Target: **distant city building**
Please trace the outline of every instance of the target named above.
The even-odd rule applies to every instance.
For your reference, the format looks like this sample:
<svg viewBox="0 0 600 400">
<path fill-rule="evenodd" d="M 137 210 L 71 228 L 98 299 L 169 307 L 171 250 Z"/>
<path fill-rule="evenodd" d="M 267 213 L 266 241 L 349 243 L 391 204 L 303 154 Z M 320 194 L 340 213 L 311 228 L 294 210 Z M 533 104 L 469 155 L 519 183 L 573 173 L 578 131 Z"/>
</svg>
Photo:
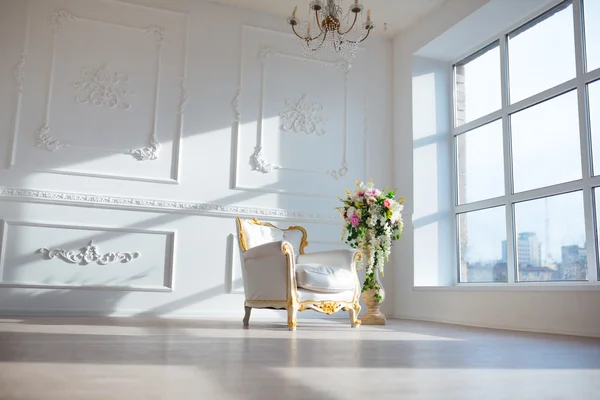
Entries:
<svg viewBox="0 0 600 400">
<path fill-rule="evenodd" d="M 508 270 L 507 263 L 505 262 L 497 262 L 493 268 L 493 281 L 496 282 L 508 282 Z"/>
<path fill-rule="evenodd" d="M 519 281 L 546 281 L 557 280 L 558 274 L 558 267 L 556 266 L 551 267 L 527 266 L 519 265 Z"/>
<path fill-rule="evenodd" d="M 559 270 L 560 279 L 565 280 L 587 280 L 587 252 L 586 247 L 580 247 L 577 245 L 561 246 L 561 262 Z"/>
<path fill-rule="evenodd" d="M 516 281 L 542 281 L 581 280 L 587 280 L 587 253 L 586 246 L 571 245 L 561 246 L 561 258 L 560 263 L 549 254 L 547 260 L 542 260 L 542 246 L 535 232 L 523 232 L 518 234 L 517 249 L 516 248 L 518 264 Z M 502 260 L 496 261 L 488 261 L 466 262 L 462 263 L 465 270 L 461 270 L 461 282 L 508 282 L 507 243 L 502 240 Z"/>
<path fill-rule="evenodd" d="M 518 234 L 517 251 L 518 266 L 530 266 L 537 267 L 541 266 L 541 246 L 535 232 L 523 232 Z M 506 239 L 502 243 L 502 262 L 506 263 L 507 259 L 507 252 Z"/>
<path fill-rule="evenodd" d="M 561 258 L 560 262 L 554 262 L 550 260 L 542 261 L 541 252 L 541 245 L 535 232 L 523 232 L 518 235 L 517 251 L 518 269 L 518 281 L 525 281 L 575 280 L 587 280 L 587 251 L 585 246 L 571 245 L 561 247 Z M 507 258 L 506 241 L 502 241 L 502 260 L 495 265 L 492 273 L 494 282 L 502 281 L 506 272 Z"/>
<path fill-rule="evenodd" d="M 528 266 L 537 267 L 541 266 L 541 247 L 539 241 L 535 232 L 523 232 L 518 234 L 518 261 L 519 267 L 524 266 Z"/>
</svg>

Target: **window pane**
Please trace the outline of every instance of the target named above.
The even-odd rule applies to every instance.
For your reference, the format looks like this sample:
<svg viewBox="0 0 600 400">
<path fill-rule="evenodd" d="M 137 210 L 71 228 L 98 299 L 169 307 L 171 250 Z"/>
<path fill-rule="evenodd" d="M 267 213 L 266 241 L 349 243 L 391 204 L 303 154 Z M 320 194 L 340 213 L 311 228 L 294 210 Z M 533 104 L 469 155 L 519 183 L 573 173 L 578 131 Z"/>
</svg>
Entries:
<svg viewBox="0 0 600 400">
<path fill-rule="evenodd" d="M 456 127 L 469 122 L 500 109 L 501 105 L 501 86 L 500 53 L 498 43 L 496 43 L 491 47 L 487 48 L 482 52 L 471 57 L 455 65 L 456 99 L 455 111 L 456 113 Z"/>
<path fill-rule="evenodd" d="M 596 256 L 600 250 L 600 188 L 598 187 L 594 189 L 595 214 L 596 222 L 596 226 L 595 224 L 596 230 Z M 597 280 L 600 281 L 600 265 L 598 265 L 598 260 L 596 260 L 597 276 Z"/>
<path fill-rule="evenodd" d="M 600 24 L 597 22 L 600 21 L 600 1 L 596 0 L 585 0 L 584 3 L 585 29 L 586 42 L 587 64 L 587 70 L 590 71 L 600 67 Z"/>
<path fill-rule="evenodd" d="M 505 206 L 493 208 L 460 214 L 458 216 L 459 238 L 460 282 L 507 282 L 507 271 L 506 256 L 502 244 L 506 239 L 506 228 Z"/>
<path fill-rule="evenodd" d="M 502 126 L 502 120 L 497 120 L 456 137 L 458 198 L 458 203 L 462 204 L 505 195 L 504 184 Z"/>
<path fill-rule="evenodd" d="M 594 175 L 600 175 L 600 80 L 592 83 L 588 84 L 589 108 L 589 113 L 591 133 L 592 151 L 594 171 Z"/>
<path fill-rule="evenodd" d="M 511 115 L 512 146 L 514 191 L 519 192 L 574 180 L 581 179 L 580 148 L 578 118 L 578 106 L 576 90 L 567 93 Z"/>
<path fill-rule="evenodd" d="M 517 254 L 518 276 L 518 281 L 544 281 L 587 280 L 587 255 L 585 245 L 586 241 L 582 191 L 559 195 L 515 204 L 515 215 L 517 238 L 515 250 Z"/>
<path fill-rule="evenodd" d="M 517 102 L 575 77 L 576 72 L 575 63 L 573 15 L 572 5 L 569 1 L 566 6 L 562 5 L 510 34 L 508 43 L 509 57 L 510 97 L 511 103 Z"/>
</svg>

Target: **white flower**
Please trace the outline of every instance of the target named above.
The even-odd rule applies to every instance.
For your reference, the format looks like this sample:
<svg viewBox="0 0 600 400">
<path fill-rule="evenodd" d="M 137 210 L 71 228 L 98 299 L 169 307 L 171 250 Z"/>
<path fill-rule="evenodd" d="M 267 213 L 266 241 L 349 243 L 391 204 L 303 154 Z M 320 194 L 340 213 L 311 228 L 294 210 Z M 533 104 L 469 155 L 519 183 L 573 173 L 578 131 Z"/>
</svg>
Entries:
<svg viewBox="0 0 600 400">
<path fill-rule="evenodd" d="M 363 192 L 364 193 L 367 189 L 364 183 L 362 182 L 361 181 L 359 185 L 357 185 L 356 191 L 355 193 L 357 194 L 361 192 Z"/>
<path fill-rule="evenodd" d="M 392 209 L 392 211 L 396 211 L 401 212 L 403 209 L 403 205 L 399 203 L 394 201 L 390 209 Z"/>
<path fill-rule="evenodd" d="M 375 204 L 376 200 L 376 198 L 372 196 L 371 196 L 367 198 L 367 203 L 370 205 Z"/>
<path fill-rule="evenodd" d="M 374 218 L 370 217 L 366 220 L 367 225 L 370 227 L 374 227 L 376 224 L 376 220 Z"/>
<path fill-rule="evenodd" d="M 356 211 L 356 208 L 355 207 L 351 207 L 349 208 L 348 208 L 347 212 L 347 216 L 348 218 L 354 215 Z"/>
<path fill-rule="evenodd" d="M 360 209 L 356 209 L 355 214 L 360 218 L 362 218 L 362 210 Z"/>
</svg>

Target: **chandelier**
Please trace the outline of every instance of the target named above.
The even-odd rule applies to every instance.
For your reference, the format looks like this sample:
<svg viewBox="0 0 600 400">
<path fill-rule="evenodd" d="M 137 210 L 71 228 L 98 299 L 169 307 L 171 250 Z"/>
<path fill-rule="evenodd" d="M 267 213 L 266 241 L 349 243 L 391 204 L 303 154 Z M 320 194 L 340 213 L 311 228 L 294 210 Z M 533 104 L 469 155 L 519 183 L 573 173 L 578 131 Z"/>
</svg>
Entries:
<svg viewBox="0 0 600 400">
<path fill-rule="evenodd" d="M 322 61 L 321 56 L 326 53 L 342 59 L 342 63 L 336 63 L 346 69 L 351 68 L 351 62 L 354 57 L 359 43 L 366 39 L 375 25 L 371 20 L 370 10 L 367 10 L 366 20 L 364 19 L 363 6 L 356 0 L 349 6 L 348 11 L 344 13 L 343 0 L 327 0 L 325 5 L 322 0 L 313 0 L 309 6 L 309 16 L 308 21 L 301 24 L 296 16 L 297 5 L 294 9 L 292 14 L 287 20 L 296 36 L 300 39 L 304 57 Z"/>
</svg>

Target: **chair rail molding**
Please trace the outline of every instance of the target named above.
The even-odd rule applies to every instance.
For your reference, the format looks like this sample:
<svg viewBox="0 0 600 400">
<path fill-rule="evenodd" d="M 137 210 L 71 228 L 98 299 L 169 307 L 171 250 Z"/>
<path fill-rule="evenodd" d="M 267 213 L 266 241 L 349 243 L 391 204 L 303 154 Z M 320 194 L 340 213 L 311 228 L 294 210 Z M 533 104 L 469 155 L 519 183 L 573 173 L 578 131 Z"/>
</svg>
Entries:
<svg viewBox="0 0 600 400">
<path fill-rule="evenodd" d="M 266 208 L 187 202 L 153 199 L 136 198 L 66 192 L 48 191 L 29 189 L 5 188 L 0 187 L 0 200 L 9 201 L 34 202 L 41 202 L 51 204 L 76 205 L 85 205 L 91 207 L 103 207 L 115 209 L 121 209 L 166 212 L 174 212 L 205 215 L 219 215 L 229 217 L 241 216 L 258 217 L 267 217 L 275 219 L 306 221 L 315 221 L 326 224 L 338 224 L 340 220 L 338 215 Z"/>
</svg>

